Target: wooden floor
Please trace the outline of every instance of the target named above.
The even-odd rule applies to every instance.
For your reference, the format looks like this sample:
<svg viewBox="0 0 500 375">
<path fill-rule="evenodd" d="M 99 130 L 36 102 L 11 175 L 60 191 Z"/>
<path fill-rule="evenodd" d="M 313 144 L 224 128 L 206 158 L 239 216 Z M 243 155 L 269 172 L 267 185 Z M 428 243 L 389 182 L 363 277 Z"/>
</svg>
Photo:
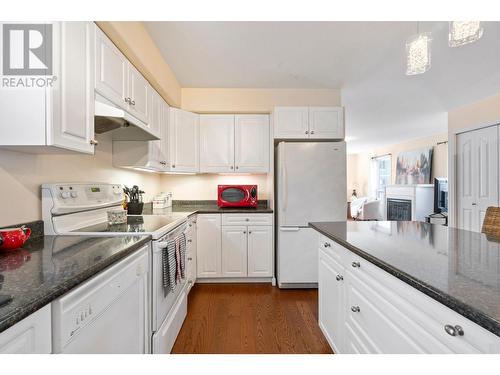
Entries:
<svg viewBox="0 0 500 375">
<path fill-rule="evenodd" d="M 268 284 L 196 284 L 189 294 L 188 314 L 171 353 L 255 354 L 260 353 L 274 354 L 287 353 L 332 353 L 330 348 L 317 324 L 318 308 L 317 290 L 283 290 Z"/>
</svg>

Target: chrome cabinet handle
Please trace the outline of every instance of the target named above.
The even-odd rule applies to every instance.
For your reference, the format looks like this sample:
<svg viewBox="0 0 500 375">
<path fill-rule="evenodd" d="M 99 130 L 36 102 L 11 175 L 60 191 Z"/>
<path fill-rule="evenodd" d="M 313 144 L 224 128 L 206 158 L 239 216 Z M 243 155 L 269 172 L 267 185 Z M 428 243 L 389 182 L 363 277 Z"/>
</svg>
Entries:
<svg viewBox="0 0 500 375">
<path fill-rule="evenodd" d="M 464 336 L 464 332 L 462 327 L 458 325 L 453 326 L 448 324 L 444 326 L 444 330 L 447 331 L 445 332 L 452 336 Z"/>
<path fill-rule="evenodd" d="M 360 307 L 358 306 L 351 306 L 351 311 L 354 312 L 360 312 Z"/>
<path fill-rule="evenodd" d="M 237 167 L 236 165 L 235 169 L 239 169 L 238 165 Z"/>
<path fill-rule="evenodd" d="M 246 234 L 246 231 L 243 231 L 243 234 Z"/>
<path fill-rule="evenodd" d="M 358 268 L 360 267 L 360 263 L 358 262 L 352 262 L 352 267 L 354 268 Z"/>
<path fill-rule="evenodd" d="M 233 170 L 235 168 L 232 166 L 230 166 L 230 169 Z"/>
<path fill-rule="evenodd" d="M 311 131 L 310 134 L 314 134 L 314 131 Z"/>
<path fill-rule="evenodd" d="M 160 164 L 164 166 L 167 164 L 166 161 L 160 161 Z"/>
<path fill-rule="evenodd" d="M 341 275 L 337 275 L 336 278 L 337 281 L 339 281 L 343 280 L 343 276 Z"/>
<path fill-rule="evenodd" d="M 124 100 L 126 103 L 130 103 L 131 99 L 127 97 L 128 98 L 124 98 Z"/>
<path fill-rule="evenodd" d="M 190 257 L 188 257 L 188 260 L 190 261 L 194 260 Z"/>
<path fill-rule="evenodd" d="M 306 129 L 305 134 L 309 134 L 309 130 L 308 132 Z"/>
<path fill-rule="evenodd" d="M 248 234 L 251 234 L 253 232 L 249 231 L 248 230 Z"/>
<path fill-rule="evenodd" d="M 135 105 L 135 101 L 134 100 L 130 100 L 129 102 L 131 105 Z"/>
<path fill-rule="evenodd" d="M 472 203 L 472 206 L 476 206 L 478 204 L 476 203 Z"/>
<path fill-rule="evenodd" d="M 187 240 L 188 243 L 192 243 L 192 240 L 190 239 Z"/>
<path fill-rule="evenodd" d="M 90 142 L 90 144 L 96 146 L 98 145 L 98 141 L 94 139 L 91 139 Z"/>
<path fill-rule="evenodd" d="M 247 218 L 246 217 L 245 221 L 249 221 L 251 219 Z"/>
<path fill-rule="evenodd" d="M 175 168 L 175 165 L 172 165 L 172 168 Z"/>
<path fill-rule="evenodd" d="M 324 245 L 325 249 L 327 247 L 331 247 L 331 244 L 327 242 L 325 242 Z"/>
</svg>

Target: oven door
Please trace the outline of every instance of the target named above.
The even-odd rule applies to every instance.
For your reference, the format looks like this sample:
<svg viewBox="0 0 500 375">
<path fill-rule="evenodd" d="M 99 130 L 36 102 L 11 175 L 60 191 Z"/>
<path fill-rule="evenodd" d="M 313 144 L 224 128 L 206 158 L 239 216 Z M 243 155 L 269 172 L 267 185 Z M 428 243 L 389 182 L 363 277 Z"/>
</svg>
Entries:
<svg viewBox="0 0 500 375">
<path fill-rule="evenodd" d="M 174 291 L 165 292 L 163 285 L 162 260 L 162 248 L 158 245 L 159 241 L 153 241 L 152 274 L 152 295 L 153 299 L 152 314 L 152 328 L 153 332 L 157 332 L 169 313 L 184 289 L 187 282 L 187 278 L 182 279 L 180 283 L 176 285 Z"/>
</svg>

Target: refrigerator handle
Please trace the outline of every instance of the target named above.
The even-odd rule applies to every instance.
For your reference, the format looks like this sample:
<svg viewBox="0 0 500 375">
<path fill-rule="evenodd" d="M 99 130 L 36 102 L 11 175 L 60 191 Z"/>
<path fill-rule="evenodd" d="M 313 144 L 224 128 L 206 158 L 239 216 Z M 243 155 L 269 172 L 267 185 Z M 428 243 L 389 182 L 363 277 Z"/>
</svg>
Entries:
<svg viewBox="0 0 500 375">
<path fill-rule="evenodd" d="M 283 143 L 283 146 L 281 150 L 280 157 L 281 171 L 282 175 L 283 195 L 283 200 L 282 211 L 286 211 L 287 205 L 287 189 L 287 181 L 286 183 L 287 176 L 285 160 L 285 153 L 286 143 Z"/>
<path fill-rule="evenodd" d="M 300 227 L 280 227 L 280 231 L 285 232 L 295 232 L 299 231 Z"/>
</svg>

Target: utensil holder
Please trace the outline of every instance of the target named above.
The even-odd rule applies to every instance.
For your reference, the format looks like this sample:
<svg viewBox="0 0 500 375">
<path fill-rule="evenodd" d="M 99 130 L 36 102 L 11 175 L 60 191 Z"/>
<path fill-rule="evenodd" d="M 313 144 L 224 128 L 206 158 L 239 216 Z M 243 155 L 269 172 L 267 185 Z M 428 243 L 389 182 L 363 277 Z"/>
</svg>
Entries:
<svg viewBox="0 0 500 375">
<path fill-rule="evenodd" d="M 142 202 L 128 202 L 127 205 L 127 211 L 129 215 L 141 215 L 143 211 L 144 203 Z"/>
</svg>

